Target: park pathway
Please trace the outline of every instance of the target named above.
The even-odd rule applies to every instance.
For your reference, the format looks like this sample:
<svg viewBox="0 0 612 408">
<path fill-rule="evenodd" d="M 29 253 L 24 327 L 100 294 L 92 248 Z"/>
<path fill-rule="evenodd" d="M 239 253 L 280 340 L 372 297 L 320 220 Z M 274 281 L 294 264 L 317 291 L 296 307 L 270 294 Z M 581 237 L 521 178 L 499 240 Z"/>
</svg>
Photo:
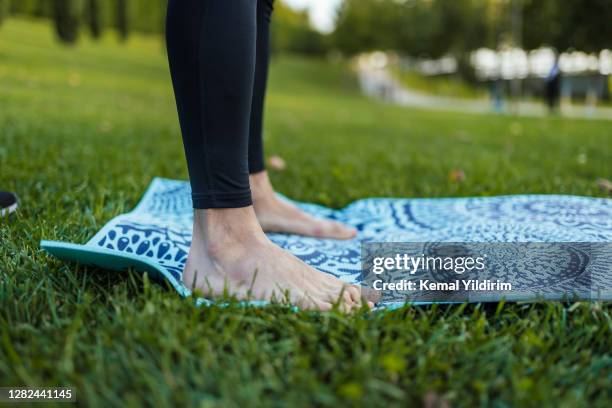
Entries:
<svg viewBox="0 0 612 408">
<path fill-rule="evenodd" d="M 472 113 L 510 113 L 522 116 L 532 116 L 539 117 L 546 116 L 548 112 L 543 103 L 538 103 L 525 101 L 515 102 L 504 101 L 502 109 L 496 112 L 490 99 L 485 98 L 477 99 L 438 96 L 420 92 L 404 87 L 396 77 L 386 68 L 379 68 L 360 61 L 357 65 L 357 71 L 361 89 L 367 95 L 391 103 L 404 106 L 436 110 Z M 563 105 L 560 114 L 565 117 L 591 119 L 601 119 L 612 120 L 612 107 L 594 107 L 583 105 Z"/>
</svg>

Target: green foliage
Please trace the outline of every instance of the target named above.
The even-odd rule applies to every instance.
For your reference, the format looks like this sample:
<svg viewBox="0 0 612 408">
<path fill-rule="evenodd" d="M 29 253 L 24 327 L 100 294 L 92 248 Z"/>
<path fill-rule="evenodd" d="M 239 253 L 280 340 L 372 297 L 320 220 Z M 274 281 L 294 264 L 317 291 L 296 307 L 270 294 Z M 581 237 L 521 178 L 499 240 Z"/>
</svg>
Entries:
<svg viewBox="0 0 612 408">
<path fill-rule="evenodd" d="M 159 33 L 163 32 L 165 24 L 165 17 L 167 5 L 167 0 L 113 0 L 115 5 L 114 10 L 114 27 L 116 28 L 121 40 L 125 41 L 133 30 L 135 31 L 149 33 Z"/>
<path fill-rule="evenodd" d="M 529 50 L 544 45 L 551 45 L 563 50 L 575 48 L 587 51 L 595 51 L 609 47 L 612 36 L 612 3 L 608 0 L 515 0 L 511 1 L 499 0 L 344 0 L 338 15 L 337 27 L 333 37 L 335 47 L 348 54 L 375 49 L 397 50 L 408 55 L 438 57 L 445 54 L 451 54 L 459 57 L 459 62 L 468 65 L 461 59 L 467 52 L 483 46 L 494 48 L 510 38 L 512 29 L 511 22 L 512 7 L 519 2 L 522 9 L 524 46 Z"/>
<path fill-rule="evenodd" d="M 439 22 L 438 29 L 432 33 L 431 44 L 432 52 L 434 56 L 441 56 L 445 54 L 461 55 L 483 46 L 490 45 L 485 42 L 487 37 L 486 12 L 486 2 L 482 0 L 437 0 L 432 2 L 432 13 L 439 18 Z"/>
<path fill-rule="evenodd" d="M 73 4 L 82 3 L 83 14 L 82 18 L 93 38 L 99 38 L 106 27 L 112 27 L 117 31 L 121 40 L 125 41 L 132 31 L 148 33 L 162 33 L 165 27 L 165 17 L 168 0 L 0 0 L 0 2 L 11 2 L 11 11 L 16 14 L 35 16 L 40 17 L 53 16 L 57 26 L 58 18 L 62 21 L 60 39 L 66 42 L 73 42 L 77 40 L 76 20 L 77 15 L 73 11 Z M 311 55 L 321 55 L 327 53 L 329 46 L 328 38 L 311 27 L 307 13 L 293 10 L 279 0 L 275 3 L 275 10 L 272 22 L 272 47 L 274 52 L 284 52 L 299 53 Z"/>
<path fill-rule="evenodd" d="M 164 30 L 167 5 L 167 0 L 130 0 L 130 23 L 135 31 L 150 33 L 159 33 Z"/>
<path fill-rule="evenodd" d="M 565 0 L 561 2 L 554 0 L 522 0 L 524 5 L 523 40 L 526 48 L 536 48 L 542 45 L 547 45 L 555 47 L 561 52 L 573 48 L 585 51 L 597 51 L 610 47 L 612 35 L 612 2 L 608 0 Z"/>
<path fill-rule="evenodd" d="M 444 42 L 454 37 L 444 37 L 444 15 L 437 13 L 436 3 L 429 3 L 421 1 L 412 1 L 403 3 L 395 2 L 391 10 L 386 13 L 387 17 L 386 23 L 391 28 L 382 27 L 387 33 L 394 45 L 392 48 L 406 54 L 416 56 L 435 57 L 443 55 L 451 47 Z"/>
<path fill-rule="evenodd" d="M 92 37 L 99 38 L 102 34 L 105 28 L 112 27 L 117 31 L 121 40 L 126 40 L 129 36 L 132 30 L 149 33 L 159 33 L 163 31 L 165 23 L 165 16 L 167 4 L 167 0 L 85 0 L 84 17 Z"/>
<path fill-rule="evenodd" d="M 200 308 L 165 288 L 129 274 L 61 262 L 39 250 L 40 238 L 85 242 L 109 219 L 133 208 L 153 176 L 187 178 L 187 173 L 167 66 L 156 39 L 134 35 L 125 47 L 106 37 L 96 44 L 84 40 L 74 49 L 59 47 L 50 36 L 47 25 L 11 18 L 0 35 L 2 105 L 0 111 L 0 188 L 17 191 L 22 205 L 13 217 L 0 219 L 0 385 L 75 386 L 80 406 L 347 406 L 421 407 L 425 395 L 437 395 L 455 406 L 609 407 L 612 337 L 612 307 L 611 303 L 456 305 L 406 307 L 394 312 L 354 314 L 294 312 L 281 307 L 249 308 L 239 306 Z M 277 189 L 293 198 L 341 207 L 356 199 L 375 196 L 433 197 L 529 193 L 558 193 L 602 196 L 593 180 L 610 174 L 610 124 L 606 121 L 462 114 L 406 109 L 362 98 L 348 69 L 319 60 L 280 57 L 272 66 L 266 134 L 267 153 L 281 155 L 289 163 L 286 171 L 271 173 Z M 464 183 L 450 182 L 448 172 L 459 167 L 467 174 Z"/>
<path fill-rule="evenodd" d="M 11 13 L 17 14 L 30 15 L 36 17 L 52 17 L 53 13 L 52 9 L 54 0 L 8 0 L 10 3 L 10 7 Z"/>
<path fill-rule="evenodd" d="M 63 42 L 69 44 L 74 44 L 78 40 L 81 18 L 83 13 L 82 0 L 53 0 L 53 15 L 57 37 Z"/>
<path fill-rule="evenodd" d="M 382 2 L 374 0 L 344 0 L 339 10 L 336 22 L 336 28 L 333 35 L 334 45 L 342 51 L 348 54 L 353 54 L 374 49 L 393 49 L 397 44 L 395 38 L 389 34 L 397 30 L 395 15 L 398 5 L 392 2 L 386 1 Z M 374 15 L 376 15 L 377 25 L 374 24 Z"/>
<path fill-rule="evenodd" d="M 295 11 L 280 1 L 276 1 L 274 8 L 274 15 L 272 20 L 271 35 L 272 46 L 273 52 L 287 52 L 311 55 L 323 55 L 328 49 L 328 45 L 325 36 L 312 28 L 309 21 L 308 13 Z"/>
<path fill-rule="evenodd" d="M 480 0 L 433 0 L 429 1 L 417 0 L 345 0 L 339 11 L 334 39 L 339 49 L 349 54 L 376 49 L 396 50 L 409 55 L 436 57 L 451 53 L 457 55 L 481 46 L 485 44 L 487 28 L 484 11 L 487 4 Z"/>
<path fill-rule="evenodd" d="M 466 53 L 481 46 L 495 48 L 510 40 L 512 30 L 511 23 L 512 6 L 518 2 L 522 5 L 522 35 L 525 47 L 530 50 L 547 44 L 561 51 L 574 48 L 589 52 L 609 48 L 612 35 L 612 4 L 609 0 L 378 0 L 343 0 L 337 19 L 337 28 L 330 38 L 313 30 L 309 23 L 307 13 L 292 10 L 281 1 L 277 0 L 273 22 L 273 50 L 309 54 L 323 54 L 333 47 L 349 55 L 374 49 L 393 50 L 412 56 L 437 57 L 447 54 L 456 55 L 463 70 L 467 67 Z M 118 30 L 121 39 L 126 40 L 131 30 L 150 33 L 163 32 L 167 0 L 77 0 L 86 3 L 85 18 L 93 37 L 98 38 L 104 27 L 111 26 Z M 10 4 L 10 13 L 52 18 L 57 0 L 0 0 L 0 4 Z M 91 13 L 91 6 L 100 11 Z"/>
</svg>

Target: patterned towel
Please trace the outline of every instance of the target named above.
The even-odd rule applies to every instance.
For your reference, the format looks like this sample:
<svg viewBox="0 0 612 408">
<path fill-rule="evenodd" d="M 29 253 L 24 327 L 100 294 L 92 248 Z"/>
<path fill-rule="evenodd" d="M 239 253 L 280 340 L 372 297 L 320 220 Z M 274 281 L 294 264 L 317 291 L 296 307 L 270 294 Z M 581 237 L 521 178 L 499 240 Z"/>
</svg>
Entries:
<svg viewBox="0 0 612 408">
<path fill-rule="evenodd" d="M 522 195 L 494 197 L 420 199 L 400 199 L 376 198 L 359 200 L 339 211 L 312 204 L 294 203 L 306 211 L 317 216 L 336 220 L 355 227 L 359 232 L 358 237 L 348 241 L 327 240 L 280 234 L 269 234 L 270 239 L 312 266 L 348 282 L 358 283 L 360 274 L 361 242 L 612 242 L 612 200 L 608 199 L 552 195 Z M 155 178 L 140 203 L 132 212 L 115 217 L 84 245 L 47 241 L 41 241 L 41 247 L 59 258 L 98 266 L 109 269 L 124 270 L 130 267 L 167 281 L 182 295 L 189 295 L 189 291 L 181 284 L 181 276 L 191 239 L 192 213 L 189 183 L 183 181 Z"/>
</svg>

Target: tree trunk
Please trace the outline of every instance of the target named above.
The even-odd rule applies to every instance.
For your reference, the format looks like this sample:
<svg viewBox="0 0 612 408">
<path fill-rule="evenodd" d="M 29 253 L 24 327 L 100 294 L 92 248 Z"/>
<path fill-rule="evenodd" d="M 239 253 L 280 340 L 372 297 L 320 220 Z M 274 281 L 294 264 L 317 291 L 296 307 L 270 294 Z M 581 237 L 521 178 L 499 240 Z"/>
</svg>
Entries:
<svg viewBox="0 0 612 408">
<path fill-rule="evenodd" d="M 90 32 L 93 38 L 97 39 L 101 37 L 102 31 L 102 20 L 101 15 L 102 11 L 101 9 L 100 0 L 88 0 L 88 4 L 87 15 Z"/>
<path fill-rule="evenodd" d="M 53 14 L 56 32 L 58 36 L 59 40 L 67 44 L 73 44 L 77 42 L 79 33 L 80 24 L 80 20 L 82 13 L 82 7 L 81 0 L 53 0 Z"/>
<path fill-rule="evenodd" d="M 129 23 L 129 17 L 128 0 L 116 0 L 116 16 L 115 14 L 116 22 L 116 26 L 119 36 L 122 41 L 126 41 L 129 35 L 130 28 Z"/>
</svg>

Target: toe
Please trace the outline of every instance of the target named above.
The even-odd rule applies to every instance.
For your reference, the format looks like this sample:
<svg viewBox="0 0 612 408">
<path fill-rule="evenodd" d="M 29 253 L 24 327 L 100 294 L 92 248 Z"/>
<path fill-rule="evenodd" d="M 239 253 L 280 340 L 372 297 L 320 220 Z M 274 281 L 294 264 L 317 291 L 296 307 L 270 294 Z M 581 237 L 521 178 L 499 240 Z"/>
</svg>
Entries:
<svg viewBox="0 0 612 408">
<path fill-rule="evenodd" d="M 342 299 L 343 303 L 351 305 L 350 304 L 356 303 L 356 302 L 348 289 L 342 293 Z"/>
<path fill-rule="evenodd" d="M 361 294 L 361 290 L 357 286 L 351 285 L 347 287 L 347 291 L 350 295 L 352 300 L 357 303 L 361 303 L 362 298 Z"/>
<path fill-rule="evenodd" d="M 330 222 L 330 235 L 338 239 L 352 239 L 357 235 L 357 231 L 353 228 L 349 227 L 337 222 Z"/>
<path fill-rule="evenodd" d="M 312 231 L 312 235 L 316 237 L 333 239 L 346 240 L 354 238 L 357 234 L 357 231 L 340 223 L 332 221 L 326 221 L 320 220 L 313 225 Z"/>
</svg>

